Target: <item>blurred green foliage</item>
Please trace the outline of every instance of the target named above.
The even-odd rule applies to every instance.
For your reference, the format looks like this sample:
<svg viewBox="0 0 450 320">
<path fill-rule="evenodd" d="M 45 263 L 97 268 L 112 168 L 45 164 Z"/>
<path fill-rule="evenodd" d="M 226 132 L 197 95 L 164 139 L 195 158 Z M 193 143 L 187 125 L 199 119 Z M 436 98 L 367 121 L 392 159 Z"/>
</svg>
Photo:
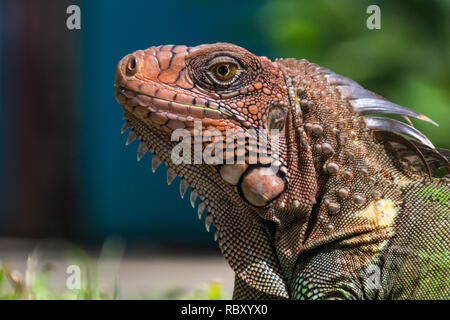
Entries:
<svg viewBox="0 0 450 320">
<path fill-rule="evenodd" d="M 392 1 L 332 0 L 278 0 L 265 2 L 258 10 L 251 23 L 258 25 L 263 37 L 268 41 L 274 55 L 270 58 L 283 57 L 304 58 L 352 79 L 358 82 L 366 88 L 383 96 L 394 102 L 410 108 L 428 116 L 440 124 L 439 128 L 427 123 L 413 120 L 414 125 L 431 139 L 436 146 L 450 148 L 450 127 L 448 123 L 450 116 L 450 0 L 408 0 Z M 366 20 L 370 15 L 366 13 L 367 6 L 377 4 L 381 10 L 381 30 L 369 30 L 366 26 Z"/>
</svg>

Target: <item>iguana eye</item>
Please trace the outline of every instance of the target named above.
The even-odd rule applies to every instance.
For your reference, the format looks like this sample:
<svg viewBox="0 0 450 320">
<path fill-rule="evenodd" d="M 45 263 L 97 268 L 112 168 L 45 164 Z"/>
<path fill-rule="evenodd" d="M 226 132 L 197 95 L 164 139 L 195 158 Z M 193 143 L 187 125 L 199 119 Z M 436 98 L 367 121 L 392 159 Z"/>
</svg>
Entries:
<svg viewBox="0 0 450 320">
<path fill-rule="evenodd" d="M 211 72 L 215 79 L 221 83 L 226 83 L 231 80 L 233 79 L 233 78 L 236 74 L 238 67 L 238 66 L 232 63 L 226 62 L 219 62 L 221 63 L 214 64 L 210 69 Z"/>
</svg>

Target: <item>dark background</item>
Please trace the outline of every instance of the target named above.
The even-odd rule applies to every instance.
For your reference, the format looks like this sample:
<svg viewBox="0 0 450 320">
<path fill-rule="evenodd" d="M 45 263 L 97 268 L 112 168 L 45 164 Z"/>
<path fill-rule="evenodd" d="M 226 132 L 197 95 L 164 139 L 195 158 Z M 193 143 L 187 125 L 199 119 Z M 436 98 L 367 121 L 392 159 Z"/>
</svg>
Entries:
<svg viewBox="0 0 450 320">
<path fill-rule="evenodd" d="M 273 1 L 115 1 L 107 0 L 79 1 L 52 1 L 2 0 L 0 7 L 0 237 L 17 237 L 38 238 L 61 237 L 75 242 L 98 243 L 110 234 L 118 235 L 130 242 L 217 249 L 187 200 L 180 200 L 177 181 L 168 188 L 165 182 L 166 168 L 161 168 L 152 175 L 149 155 L 136 164 L 136 142 L 125 148 L 126 137 L 120 135 L 122 112 L 113 95 L 113 77 L 117 62 L 125 55 L 136 50 L 163 44 L 184 44 L 193 46 L 204 43 L 231 42 L 244 47 L 256 54 L 271 58 L 284 57 L 305 58 L 351 78 L 393 101 L 423 113 L 441 124 L 439 128 L 415 121 L 415 125 L 432 139 L 436 146 L 449 148 L 450 89 L 450 1 L 415 0 L 393 1 L 330 0 L 302 1 L 287 0 Z M 72 3 L 81 7 L 81 30 L 67 30 L 66 25 L 66 9 Z M 381 9 L 381 30 L 368 30 L 366 7 L 376 3 Z"/>
</svg>

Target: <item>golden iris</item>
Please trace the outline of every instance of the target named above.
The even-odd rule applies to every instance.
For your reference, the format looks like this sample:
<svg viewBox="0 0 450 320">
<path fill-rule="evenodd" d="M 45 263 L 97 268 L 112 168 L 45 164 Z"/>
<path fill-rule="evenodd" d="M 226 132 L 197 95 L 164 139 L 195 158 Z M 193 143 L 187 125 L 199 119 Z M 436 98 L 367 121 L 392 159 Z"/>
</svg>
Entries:
<svg viewBox="0 0 450 320">
<path fill-rule="evenodd" d="M 231 63 L 216 63 L 211 69 L 212 72 L 217 79 L 217 80 L 222 81 L 227 81 L 233 78 L 236 73 L 237 69 L 237 66 Z"/>
</svg>

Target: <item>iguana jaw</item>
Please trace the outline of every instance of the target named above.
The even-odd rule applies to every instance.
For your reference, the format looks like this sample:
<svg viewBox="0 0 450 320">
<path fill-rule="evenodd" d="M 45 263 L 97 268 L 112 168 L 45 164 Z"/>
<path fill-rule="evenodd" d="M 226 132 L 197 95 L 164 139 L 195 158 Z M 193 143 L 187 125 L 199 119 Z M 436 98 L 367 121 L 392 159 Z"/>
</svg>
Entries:
<svg viewBox="0 0 450 320">
<path fill-rule="evenodd" d="M 193 97 L 190 103 L 176 98 L 173 100 L 166 98 L 172 92 L 159 90 L 152 95 L 142 92 L 138 92 L 131 90 L 126 87 L 115 85 L 115 95 L 118 100 L 123 101 L 123 106 L 132 113 L 136 107 L 142 107 L 147 109 L 151 113 L 148 117 L 152 122 L 152 113 L 156 114 L 160 117 L 165 116 L 168 118 L 167 123 L 171 120 L 185 122 L 198 120 L 202 120 L 206 118 L 213 120 L 223 119 L 227 116 L 229 117 L 232 115 L 223 110 L 219 110 L 217 105 L 208 103 L 202 104 L 193 104 L 197 101 Z M 157 124 L 166 124 L 160 122 L 154 121 Z"/>
</svg>

